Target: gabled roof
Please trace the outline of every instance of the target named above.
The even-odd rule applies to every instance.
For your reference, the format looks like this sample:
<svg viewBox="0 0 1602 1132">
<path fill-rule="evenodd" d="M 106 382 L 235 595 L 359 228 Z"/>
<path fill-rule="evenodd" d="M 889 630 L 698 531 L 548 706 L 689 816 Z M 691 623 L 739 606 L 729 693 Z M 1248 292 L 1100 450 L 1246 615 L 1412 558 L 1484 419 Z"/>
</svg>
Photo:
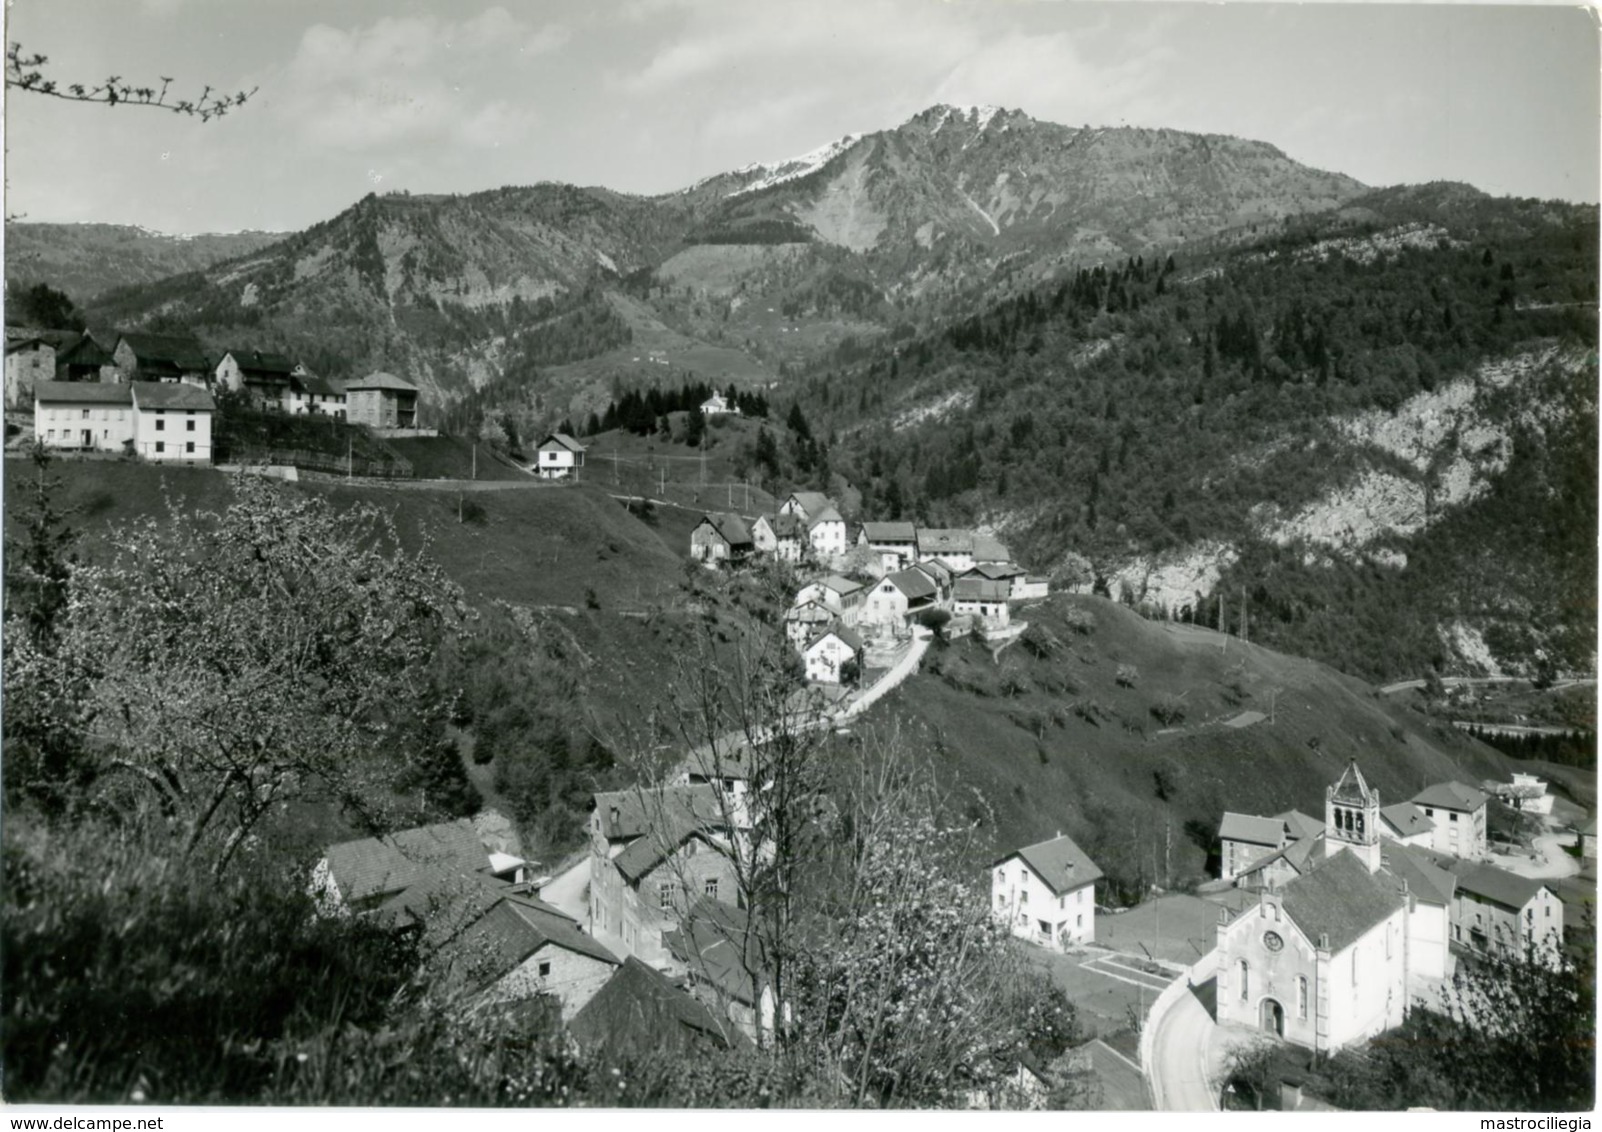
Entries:
<svg viewBox="0 0 1602 1132">
<path fill-rule="evenodd" d="M 1010 550 L 1003 543 L 991 536 L 976 533 L 973 538 L 972 553 L 976 561 L 1004 563 L 1009 561 L 1012 557 Z"/>
<path fill-rule="evenodd" d="M 1470 812 L 1486 804 L 1488 796 L 1476 788 L 1454 781 L 1429 786 L 1411 799 L 1416 805 Z"/>
<path fill-rule="evenodd" d="M 1279 848 L 1284 840 L 1284 823 L 1276 819 L 1225 811 L 1221 822 L 1219 834 L 1221 840 L 1245 842 Z"/>
<path fill-rule="evenodd" d="M 816 600 L 810 600 L 799 605 L 793 607 L 785 614 L 785 620 L 792 621 L 815 623 L 828 623 L 834 619 L 835 613 Z"/>
<path fill-rule="evenodd" d="M 791 539 L 800 540 L 805 536 L 807 529 L 805 522 L 799 517 L 793 514 L 786 513 L 778 515 L 772 520 L 772 526 L 776 539 L 783 540 Z"/>
<path fill-rule="evenodd" d="M 329 871 L 346 903 L 354 903 L 376 896 L 397 893 L 419 882 L 432 870 L 444 868 L 475 873 L 488 867 L 488 856 L 470 822 L 464 820 L 404 830 L 384 837 L 359 839 L 331 846 L 326 853 Z"/>
<path fill-rule="evenodd" d="M 697 525 L 708 524 L 732 547 L 745 546 L 754 546 L 754 540 L 743 519 L 736 515 L 728 513 L 711 513 L 704 516 Z"/>
<path fill-rule="evenodd" d="M 304 394 L 328 397 L 343 397 L 343 391 L 329 380 L 310 373 L 292 373 L 290 379 L 291 388 Z"/>
<path fill-rule="evenodd" d="M 130 387 L 124 384 L 108 384 L 90 381 L 78 382 L 41 381 L 34 384 L 35 403 L 51 402 L 57 403 L 115 405 L 132 405 L 132 397 Z"/>
<path fill-rule="evenodd" d="M 188 371 L 204 371 L 212 368 L 205 350 L 197 339 L 183 335 L 166 335 L 137 332 L 127 332 L 120 335 L 119 343 L 126 343 L 133 353 L 140 367 L 171 368 Z"/>
<path fill-rule="evenodd" d="M 950 569 L 938 561 L 918 562 L 908 568 L 922 573 L 938 586 L 948 586 L 952 583 L 953 575 Z"/>
<path fill-rule="evenodd" d="M 808 518 L 813 516 L 827 508 L 834 506 L 833 501 L 825 494 L 818 492 L 794 492 L 788 497 L 787 502 L 792 501 L 801 509 Z"/>
<path fill-rule="evenodd" d="M 1449 871 L 1442 868 L 1414 847 L 1392 844 L 1386 846 L 1383 852 L 1383 869 L 1407 883 L 1409 891 L 1422 902 L 1449 907 L 1457 886 L 1457 878 Z"/>
<path fill-rule="evenodd" d="M 928 573 L 914 567 L 885 576 L 883 581 L 892 584 L 910 600 L 933 597 L 936 593 L 936 586 Z"/>
<path fill-rule="evenodd" d="M 226 352 L 225 357 L 231 356 L 242 373 L 266 376 L 288 378 L 295 368 L 295 363 L 285 355 L 279 353 L 247 349 L 234 349 Z"/>
<path fill-rule="evenodd" d="M 215 402 L 208 391 L 197 386 L 168 382 L 135 382 L 131 385 L 134 404 L 142 410 L 215 411 Z"/>
<path fill-rule="evenodd" d="M 1413 802 L 1404 802 L 1382 808 L 1380 812 L 1381 819 L 1397 831 L 1399 837 L 1404 838 L 1433 830 L 1434 825 Z"/>
<path fill-rule="evenodd" d="M 692 838 L 697 837 L 711 845 L 710 823 L 680 814 L 660 823 L 633 841 L 613 859 L 613 863 L 627 882 L 634 884 L 643 878 Z"/>
<path fill-rule="evenodd" d="M 920 528 L 917 532 L 917 537 L 919 552 L 926 554 L 971 554 L 974 549 L 974 536 L 971 531 L 963 529 Z"/>
<path fill-rule="evenodd" d="M 539 446 L 539 450 L 544 450 L 554 445 L 576 453 L 587 451 L 585 447 L 575 439 L 564 433 L 557 432 L 548 435 Z"/>
<path fill-rule="evenodd" d="M 601 835 L 608 840 L 625 840 L 643 835 L 653 824 L 682 817 L 713 825 L 722 820 L 723 811 L 711 786 L 699 785 L 596 793 L 593 797 L 595 812 L 599 818 Z"/>
<path fill-rule="evenodd" d="M 1026 574 L 1023 569 L 1009 562 L 997 562 L 986 561 L 978 563 L 966 572 L 964 576 L 976 576 L 993 580 L 1008 580 Z"/>
<path fill-rule="evenodd" d="M 845 644 L 855 653 L 860 653 L 863 647 L 863 642 L 860 636 L 848 627 L 838 626 L 821 631 L 810 640 L 806 647 L 808 653 L 817 645 L 830 636 L 836 637 Z"/>
<path fill-rule="evenodd" d="M 1489 865 L 1413 846 L 1411 851 L 1421 859 L 1453 874 L 1459 891 L 1511 909 L 1522 909 L 1542 889 L 1548 887 L 1543 881 L 1526 877 Z"/>
<path fill-rule="evenodd" d="M 973 576 L 964 576 L 956 579 L 953 589 L 953 599 L 959 601 L 1005 601 L 1010 596 L 1011 587 L 1009 582 Z"/>
<path fill-rule="evenodd" d="M 346 392 L 366 390 L 385 390 L 417 393 L 417 386 L 386 372 L 378 371 L 346 384 Z"/>
<path fill-rule="evenodd" d="M 866 522 L 863 526 L 863 533 L 870 543 L 916 542 L 916 531 L 913 523 L 902 521 L 888 521 L 886 522 Z"/>
<path fill-rule="evenodd" d="M 1325 826 L 1322 821 L 1296 810 L 1290 810 L 1275 816 L 1274 820 L 1284 823 L 1287 835 L 1294 840 L 1314 838 L 1324 834 Z"/>
<path fill-rule="evenodd" d="M 1282 862 L 1298 874 L 1304 874 L 1313 870 L 1324 860 L 1325 840 L 1322 832 L 1316 836 L 1302 838 L 1292 842 L 1281 849 L 1264 857 L 1237 873 L 1238 877 L 1264 872 L 1275 863 Z"/>
<path fill-rule="evenodd" d="M 826 522 L 843 522 L 843 518 L 834 506 L 827 506 L 815 514 L 810 516 L 808 522 L 808 529 L 810 530 Z"/>
<path fill-rule="evenodd" d="M 720 1021 L 710 1010 L 664 975 L 630 955 L 606 983 L 570 1020 L 568 1031 L 584 1050 L 609 1055 L 647 1055 L 665 1051 L 678 1051 L 704 1043 L 725 1049 L 742 1041 L 742 1035 L 729 1023 Z"/>
<path fill-rule="evenodd" d="M 1403 898 L 1394 879 L 1371 874 L 1365 864 L 1352 852 L 1343 849 L 1311 871 L 1289 882 L 1283 890 L 1283 906 L 1286 913 L 1315 947 L 1319 945 L 1320 937 L 1328 934 L 1330 951 L 1339 952 L 1404 905 Z"/>
<path fill-rule="evenodd" d="M 662 933 L 664 946 L 698 979 L 707 983 L 729 998 L 749 1006 L 757 1005 L 758 993 L 751 969 L 764 970 L 761 940 L 751 933 L 747 912 L 715 899 L 703 897 L 691 906 L 680 929 Z"/>
<path fill-rule="evenodd" d="M 842 596 L 846 596 L 863 589 L 863 584 L 854 580 L 837 575 L 830 575 L 819 582 L 824 588 L 834 591 Z"/>
<path fill-rule="evenodd" d="M 105 366 L 114 364 L 115 360 L 110 350 L 90 335 L 86 334 L 71 343 L 58 347 L 57 366 Z"/>
<path fill-rule="evenodd" d="M 997 866 L 1017 856 L 1058 895 L 1080 888 L 1099 879 L 1104 875 L 1099 868 L 1069 836 L 1060 835 L 1055 838 L 1026 847 L 995 862 Z"/>
<path fill-rule="evenodd" d="M 616 966 L 620 961 L 597 940 L 581 931 L 574 921 L 540 902 L 507 895 L 499 898 L 486 913 L 462 931 L 459 941 L 467 956 L 490 958 L 483 972 L 496 978 L 514 969 L 536 951 L 548 944 Z"/>
<path fill-rule="evenodd" d="M 1364 805 L 1374 795 L 1353 758 L 1332 790 L 1331 796 L 1334 801 L 1356 805 Z"/>
</svg>

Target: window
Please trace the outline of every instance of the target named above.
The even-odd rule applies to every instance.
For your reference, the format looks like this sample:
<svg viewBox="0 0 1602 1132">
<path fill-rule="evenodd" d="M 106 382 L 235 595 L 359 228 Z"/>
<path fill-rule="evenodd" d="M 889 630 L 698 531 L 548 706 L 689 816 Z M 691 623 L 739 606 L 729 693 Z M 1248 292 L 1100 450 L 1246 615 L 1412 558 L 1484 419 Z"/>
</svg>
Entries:
<svg viewBox="0 0 1602 1132">
<path fill-rule="evenodd" d="M 1297 982 L 1298 1017 L 1304 1019 L 1308 1018 L 1308 979 L 1304 976 L 1299 976 Z"/>
<path fill-rule="evenodd" d="M 1020 903 L 1024 905 L 1028 905 L 1028 896 L 1029 896 L 1027 888 L 1020 893 Z"/>
<path fill-rule="evenodd" d="M 90 419 L 90 410 L 86 408 L 81 411 L 82 419 Z"/>
<path fill-rule="evenodd" d="M 164 431 L 165 425 L 165 420 L 159 417 L 155 421 L 154 428 L 158 431 Z"/>
<path fill-rule="evenodd" d="M 47 439 L 54 440 L 56 435 L 56 430 L 52 428 L 47 431 Z"/>
<path fill-rule="evenodd" d="M 164 453 L 165 447 L 163 441 L 156 441 L 154 445 L 154 451 L 159 454 Z"/>
<path fill-rule="evenodd" d="M 1076 928 L 1083 928 L 1083 914 L 1076 915 Z"/>
<path fill-rule="evenodd" d="M 708 878 L 704 884 L 704 896 L 715 899 L 718 895 L 718 878 Z"/>
<path fill-rule="evenodd" d="M 1059 909 L 1064 910 L 1066 906 L 1066 895 L 1062 895 L 1064 896 L 1059 896 Z"/>
<path fill-rule="evenodd" d="M 661 882 L 659 885 L 659 907 L 666 910 L 672 906 L 673 887 L 671 882 Z"/>
<path fill-rule="evenodd" d="M 186 422 L 186 430 L 191 432 L 195 431 L 195 427 L 196 423 L 194 419 L 188 419 Z"/>
<path fill-rule="evenodd" d="M 1238 968 L 1240 987 L 1239 997 L 1241 1001 L 1246 1001 L 1249 996 L 1249 966 L 1247 960 L 1243 959 L 1239 961 Z"/>
<path fill-rule="evenodd" d="M 551 970 L 551 963 L 548 961 L 539 962 L 538 969 L 538 974 L 541 979 L 549 977 Z"/>
<path fill-rule="evenodd" d="M 1459 814 L 1455 812 L 1451 812 L 1449 815 L 1449 821 L 1454 823 L 1458 821 Z"/>
<path fill-rule="evenodd" d="M 995 879 L 997 884 L 1005 884 L 1005 869 L 997 869 Z"/>
<path fill-rule="evenodd" d="M 1435 812 L 1433 808 L 1426 807 L 1425 812 L 1426 816 L 1432 818 L 1435 816 Z"/>
<path fill-rule="evenodd" d="M 191 441 L 186 442 L 186 453 L 193 453 L 196 451 L 195 442 Z"/>
</svg>

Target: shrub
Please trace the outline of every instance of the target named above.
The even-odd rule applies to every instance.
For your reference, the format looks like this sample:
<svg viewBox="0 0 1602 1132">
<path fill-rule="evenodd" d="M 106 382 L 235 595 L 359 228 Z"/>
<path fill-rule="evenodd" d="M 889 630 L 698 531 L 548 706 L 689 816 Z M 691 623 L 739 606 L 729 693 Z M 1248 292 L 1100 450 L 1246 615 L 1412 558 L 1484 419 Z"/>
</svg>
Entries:
<svg viewBox="0 0 1602 1132">
<path fill-rule="evenodd" d="M 1124 663 L 1117 666 L 1115 678 L 1118 685 L 1128 688 L 1133 688 L 1138 684 L 1140 677 L 1138 669 L 1135 665 Z"/>
<path fill-rule="evenodd" d="M 1064 613 L 1064 622 L 1071 630 L 1082 635 L 1088 635 L 1095 629 L 1096 619 L 1093 613 L 1077 606 L 1070 606 Z"/>
<path fill-rule="evenodd" d="M 1164 694 L 1150 709 L 1151 715 L 1159 722 L 1165 725 L 1173 725 L 1185 718 L 1185 706 L 1181 696 L 1170 694 Z"/>
</svg>

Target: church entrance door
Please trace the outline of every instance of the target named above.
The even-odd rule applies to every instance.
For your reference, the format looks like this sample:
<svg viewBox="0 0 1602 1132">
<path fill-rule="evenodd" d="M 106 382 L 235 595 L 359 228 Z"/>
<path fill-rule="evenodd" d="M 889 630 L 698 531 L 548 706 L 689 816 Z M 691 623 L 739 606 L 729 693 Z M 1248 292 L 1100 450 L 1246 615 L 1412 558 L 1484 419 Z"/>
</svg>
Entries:
<svg viewBox="0 0 1602 1132">
<path fill-rule="evenodd" d="M 1284 1037 L 1284 1013 L 1282 1005 L 1274 999 L 1266 998 L 1261 1003 L 1261 1029 L 1269 1031 L 1280 1037 Z"/>
</svg>

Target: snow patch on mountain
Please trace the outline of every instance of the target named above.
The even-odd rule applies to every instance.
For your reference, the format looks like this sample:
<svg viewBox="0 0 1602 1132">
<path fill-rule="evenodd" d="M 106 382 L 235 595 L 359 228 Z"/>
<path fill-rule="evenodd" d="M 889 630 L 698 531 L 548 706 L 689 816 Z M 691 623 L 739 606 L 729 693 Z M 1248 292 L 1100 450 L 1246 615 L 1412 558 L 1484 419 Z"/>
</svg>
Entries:
<svg viewBox="0 0 1602 1132">
<path fill-rule="evenodd" d="M 755 163 L 733 171 L 736 176 L 759 174 L 757 179 L 726 195 L 734 197 L 759 191 L 807 176 L 817 171 L 854 146 L 864 135 L 860 133 L 852 133 L 800 156 L 768 163 Z"/>
</svg>

